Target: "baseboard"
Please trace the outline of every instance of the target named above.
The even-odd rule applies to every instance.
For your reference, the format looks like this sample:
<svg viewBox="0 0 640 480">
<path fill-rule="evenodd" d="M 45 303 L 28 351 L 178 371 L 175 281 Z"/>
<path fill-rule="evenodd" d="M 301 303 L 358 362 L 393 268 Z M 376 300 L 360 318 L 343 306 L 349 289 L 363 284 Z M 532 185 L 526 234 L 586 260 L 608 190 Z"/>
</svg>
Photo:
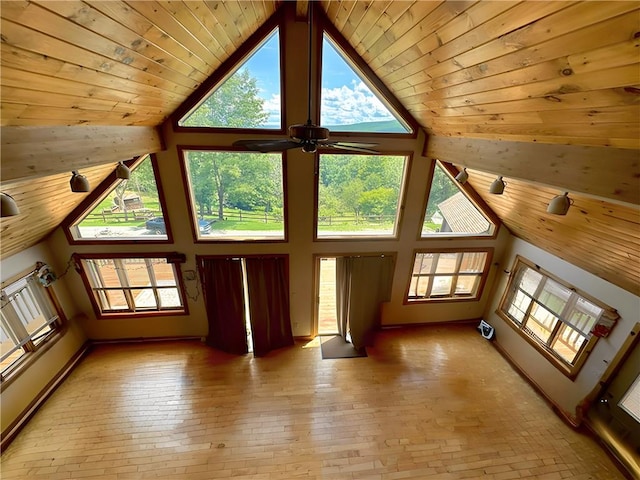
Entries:
<svg viewBox="0 0 640 480">
<path fill-rule="evenodd" d="M 65 365 L 38 394 L 12 423 L 1 433 L 0 446 L 0 452 L 3 452 L 32 417 L 38 409 L 63 382 L 75 368 L 91 348 L 92 343 L 87 340 Z"/>
<path fill-rule="evenodd" d="M 577 418 L 566 411 L 547 395 L 544 391 L 535 381 L 532 377 L 527 374 L 498 342 L 493 341 L 492 344 L 501 355 L 512 367 L 549 405 L 554 412 L 566 423 L 573 428 L 577 429 L 582 425 Z"/>
</svg>

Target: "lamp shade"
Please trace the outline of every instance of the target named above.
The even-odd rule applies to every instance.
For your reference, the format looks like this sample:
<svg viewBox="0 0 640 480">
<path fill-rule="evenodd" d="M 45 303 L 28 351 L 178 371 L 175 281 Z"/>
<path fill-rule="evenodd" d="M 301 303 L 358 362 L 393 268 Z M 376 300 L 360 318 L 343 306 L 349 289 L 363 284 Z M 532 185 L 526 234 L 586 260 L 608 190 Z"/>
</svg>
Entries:
<svg viewBox="0 0 640 480">
<path fill-rule="evenodd" d="M 4 193 L 0 193 L 1 205 L 1 212 L 0 217 L 6 217 L 18 215 L 20 212 L 18 206 L 12 196 Z"/>
<path fill-rule="evenodd" d="M 465 167 L 464 169 L 457 174 L 455 178 L 455 180 L 459 182 L 461 184 L 465 184 L 469 177 Z"/>
<path fill-rule="evenodd" d="M 503 194 L 506 183 L 502 180 L 503 176 L 499 176 L 497 179 L 492 182 L 489 189 L 489 193 L 494 194 Z"/>
<path fill-rule="evenodd" d="M 85 176 L 80 174 L 76 171 L 72 171 L 72 176 L 70 180 L 70 185 L 72 192 L 90 192 L 90 185 L 88 180 Z"/>
<path fill-rule="evenodd" d="M 547 212 L 552 214 L 559 215 L 566 215 L 571 204 L 572 200 L 568 196 L 568 192 L 563 193 L 565 194 L 555 196 L 550 202 L 547 208 Z"/>
<path fill-rule="evenodd" d="M 116 173 L 116 177 L 119 179 L 129 179 L 130 177 L 130 170 L 123 162 L 119 162 L 116 167 L 115 171 Z"/>
</svg>

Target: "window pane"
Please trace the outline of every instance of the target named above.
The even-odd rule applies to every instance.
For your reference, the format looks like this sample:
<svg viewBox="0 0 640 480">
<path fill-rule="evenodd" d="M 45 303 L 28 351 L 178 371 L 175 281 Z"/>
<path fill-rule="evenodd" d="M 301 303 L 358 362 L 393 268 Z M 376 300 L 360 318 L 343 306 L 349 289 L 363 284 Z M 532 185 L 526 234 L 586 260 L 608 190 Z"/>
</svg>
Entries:
<svg viewBox="0 0 640 480">
<path fill-rule="evenodd" d="M 531 315 L 526 323 L 526 327 L 534 333 L 539 338 L 544 342 L 548 341 L 553 330 L 558 320 L 556 316 L 542 305 L 535 303 L 531 311 Z"/>
<path fill-rule="evenodd" d="M 625 410 L 629 414 L 633 417 L 640 423 L 640 375 L 639 375 L 625 394 L 623 398 L 619 404 L 621 408 Z"/>
<path fill-rule="evenodd" d="M 552 349 L 562 358 L 569 363 L 573 363 L 581 347 L 588 340 L 581 333 L 567 325 L 563 325 L 561 329 L 560 333 L 552 345 Z"/>
<path fill-rule="evenodd" d="M 512 300 L 507 313 L 519 323 L 522 323 L 525 317 L 527 311 L 532 300 L 529 296 L 518 290 L 515 294 Z"/>
<path fill-rule="evenodd" d="M 603 309 L 595 305 L 584 298 L 580 297 L 577 300 L 575 305 L 568 314 L 568 322 L 584 334 L 589 334 L 599 318 L 603 314 Z"/>
<path fill-rule="evenodd" d="M 146 259 L 140 258 L 129 258 L 121 260 L 120 262 L 126 274 L 127 284 L 122 286 L 151 286 L 151 281 L 149 275 Z M 157 258 L 155 261 L 159 261 Z"/>
<path fill-rule="evenodd" d="M 456 295 L 475 295 L 481 278 L 481 276 L 477 275 L 467 275 L 465 276 L 459 276 L 457 280 L 455 292 Z"/>
<path fill-rule="evenodd" d="M 116 271 L 116 267 L 112 259 L 101 259 L 86 262 L 94 266 L 94 269 L 97 277 L 96 280 L 99 284 L 95 286 L 106 287 L 120 287 L 120 281 Z"/>
<path fill-rule="evenodd" d="M 345 59 L 344 55 L 329 37 L 325 34 L 323 38 L 322 57 L 321 119 L 321 124 L 333 131 L 400 133 L 412 133 L 399 115 L 386 106 L 381 100 L 381 95 L 371 89 L 362 79 L 363 75 L 356 71 Z"/>
<path fill-rule="evenodd" d="M 107 290 L 101 292 L 102 306 L 102 310 L 125 310 L 129 309 L 129 307 L 123 290 Z"/>
<path fill-rule="evenodd" d="M 452 273 L 456 272 L 457 263 L 458 257 L 458 253 L 441 253 L 438 259 L 438 263 L 436 269 L 436 273 Z"/>
<path fill-rule="evenodd" d="M 181 300 L 180 302 L 179 292 L 177 288 L 163 288 L 159 290 L 159 295 L 161 304 L 160 307 L 163 308 L 176 308 L 181 306 Z"/>
<path fill-rule="evenodd" d="M 130 178 L 119 180 L 107 191 L 100 198 L 86 214 L 79 218 L 69 227 L 69 231 L 75 240 L 100 240 L 104 241 L 141 240 L 161 240 L 168 239 L 151 157 L 147 157 L 131 170 Z"/>
<path fill-rule="evenodd" d="M 317 236 L 322 238 L 335 237 L 366 237 L 393 236 L 396 232 L 406 157 L 401 156 L 353 155 L 348 154 L 338 155 L 323 155 L 319 159 L 317 222 Z"/>
<path fill-rule="evenodd" d="M 180 126 L 193 127 L 254 128 L 268 128 L 277 129 L 281 128 L 281 112 L 279 32 L 276 28 L 251 54 L 228 79 L 216 87 L 202 103 L 178 122 Z"/>
<path fill-rule="evenodd" d="M 453 276 L 435 276 L 434 279 L 431 295 L 434 296 L 449 296 L 451 292 L 451 287 L 453 279 Z"/>
<path fill-rule="evenodd" d="M 431 253 L 417 253 L 415 258 L 413 272 L 414 274 L 421 273 L 431 273 L 432 267 L 434 260 L 435 255 Z"/>
<path fill-rule="evenodd" d="M 487 216 L 476 207 L 466 196 L 457 183 L 446 173 L 440 164 L 436 162 L 433 178 L 431 183 L 421 235 L 423 237 L 436 235 L 449 236 L 466 236 L 491 235 L 496 227 L 488 220 Z"/>
<path fill-rule="evenodd" d="M 134 302 L 136 310 L 141 309 L 150 309 L 148 308 L 157 309 L 157 304 L 153 289 L 133 289 L 131 292 Z"/>
<path fill-rule="evenodd" d="M 285 239 L 284 205 L 284 186 L 281 154 L 266 154 L 250 152 L 199 151 L 192 150 L 184 152 L 189 181 L 190 195 L 195 217 L 198 221 L 198 239 L 238 240 Z"/>
<path fill-rule="evenodd" d="M 522 275 L 519 285 L 519 287 L 530 295 L 533 296 L 537 290 L 538 286 L 543 278 L 543 276 L 537 272 L 527 267 L 523 267 L 520 271 Z"/>
<path fill-rule="evenodd" d="M 551 279 L 547 279 L 542 290 L 539 294 L 537 299 L 549 309 L 555 313 L 558 314 L 562 313 L 572 293 L 571 291 Z"/>
<path fill-rule="evenodd" d="M 159 262 L 157 263 L 153 263 L 153 271 L 158 285 L 163 286 L 176 285 L 176 281 L 175 277 L 174 268 L 172 264 L 164 262 Z"/>
<path fill-rule="evenodd" d="M 467 273 L 477 272 L 480 273 L 484 270 L 487 254 L 486 252 L 464 252 L 463 257 L 460 268 L 460 272 Z"/>
</svg>

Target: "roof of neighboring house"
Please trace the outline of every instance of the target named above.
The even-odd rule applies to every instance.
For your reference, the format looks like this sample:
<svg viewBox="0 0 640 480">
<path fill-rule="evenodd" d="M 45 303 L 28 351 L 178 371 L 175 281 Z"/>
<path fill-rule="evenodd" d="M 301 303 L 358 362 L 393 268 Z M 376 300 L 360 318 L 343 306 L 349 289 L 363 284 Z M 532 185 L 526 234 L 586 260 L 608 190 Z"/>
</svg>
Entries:
<svg viewBox="0 0 640 480">
<path fill-rule="evenodd" d="M 480 211 L 466 198 L 462 192 L 459 192 L 437 205 L 444 219 L 454 233 L 485 233 L 488 229 L 490 224 Z"/>
</svg>

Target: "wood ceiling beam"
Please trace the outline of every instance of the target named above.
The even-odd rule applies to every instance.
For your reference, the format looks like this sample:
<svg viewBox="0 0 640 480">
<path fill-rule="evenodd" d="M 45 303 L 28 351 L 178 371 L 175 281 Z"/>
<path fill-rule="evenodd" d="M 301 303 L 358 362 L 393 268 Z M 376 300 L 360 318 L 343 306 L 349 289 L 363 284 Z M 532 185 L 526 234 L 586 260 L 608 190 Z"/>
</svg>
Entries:
<svg viewBox="0 0 640 480">
<path fill-rule="evenodd" d="M 423 155 L 459 166 L 504 176 L 507 180 L 512 178 L 556 188 L 563 191 L 573 192 L 600 199 L 623 204 L 640 205 L 640 154 L 638 150 L 607 147 L 543 144 L 455 137 L 429 136 Z"/>
<path fill-rule="evenodd" d="M 45 127 L 21 127 L 5 126 L 0 128 L 1 160 L 0 181 L 5 184 L 28 178 L 42 177 L 104 164 L 126 160 L 149 153 L 154 153 L 164 149 L 164 142 L 157 127 L 139 126 L 67 126 Z"/>
</svg>

